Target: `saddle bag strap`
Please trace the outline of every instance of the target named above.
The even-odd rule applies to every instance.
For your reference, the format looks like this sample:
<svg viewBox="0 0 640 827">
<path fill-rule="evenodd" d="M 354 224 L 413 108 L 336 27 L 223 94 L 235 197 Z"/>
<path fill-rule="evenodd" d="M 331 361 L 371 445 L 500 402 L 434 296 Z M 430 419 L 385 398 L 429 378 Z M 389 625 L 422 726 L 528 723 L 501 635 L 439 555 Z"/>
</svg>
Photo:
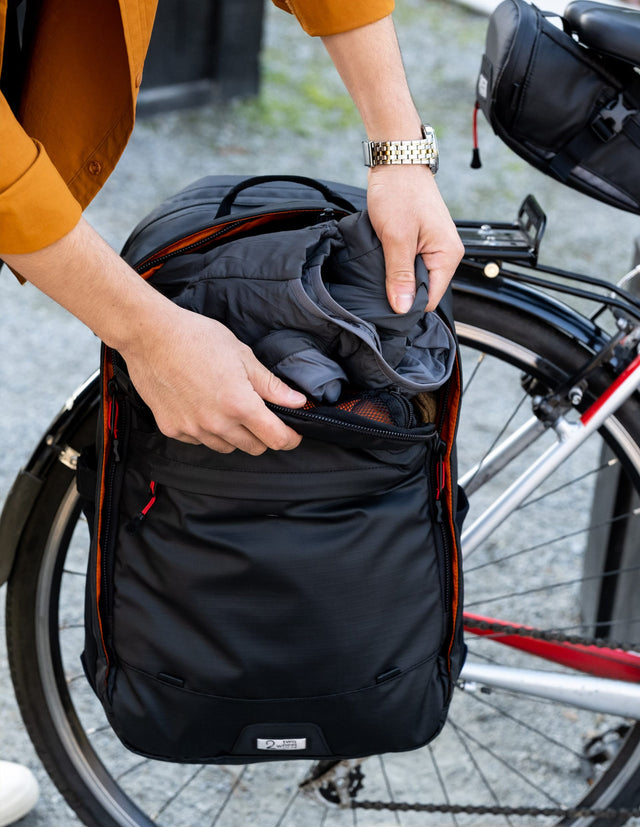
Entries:
<svg viewBox="0 0 640 827">
<path fill-rule="evenodd" d="M 600 109 L 590 123 L 586 126 L 557 153 L 549 163 L 549 168 L 561 181 L 566 182 L 575 167 L 590 157 L 597 149 L 617 135 L 623 133 L 636 146 L 640 149 L 640 124 L 636 121 L 632 120 L 632 116 L 640 113 L 639 109 L 631 109 L 625 106 L 622 92 L 615 99 Z"/>
</svg>

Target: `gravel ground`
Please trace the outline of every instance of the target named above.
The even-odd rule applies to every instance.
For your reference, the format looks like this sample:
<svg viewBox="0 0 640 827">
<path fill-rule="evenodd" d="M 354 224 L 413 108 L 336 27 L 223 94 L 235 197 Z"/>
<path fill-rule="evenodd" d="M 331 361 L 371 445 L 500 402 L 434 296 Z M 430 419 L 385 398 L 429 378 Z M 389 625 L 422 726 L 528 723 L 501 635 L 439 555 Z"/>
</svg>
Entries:
<svg viewBox="0 0 640 827">
<path fill-rule="evenodd" d="M 136 222 L 161 200 L 202 175 L 221 173 L 255 174 L 296 173 L 365 185 L 365 173 L 360 161 L 361 124 L 319 42 L 305 37 L 288 16 L 269 8 L 266 21 L 262 94 L 255 100 L 156 116 L 139 122 L 119 167 L 86 215 L 112 245 L 119 248 Z M 512 219 L 524 195 L 534 192 L 550 219 L 542 259 L 616 280 L 627 268 L 639 219 L 599 204 L 555 184 L 527 166 L 495 139 L 484 121 L 479 128 L 484 167 L 479 172 L 469 169 L 474 85 L 482 51 L 486 18 L 460 7 L 435 0 L 399 0 L 396 20 L 407 70 L 419 111 L 438 130 L 442 160 L 438 183 L 455 217 Z M 0 501 L 4 499 L 14 477 L 63 401 L 97 366 L 98 344 L 90 332 L 36 290 L 20 286 L 3 270 L 0 286 L 2 360 L 0 366 L 2 413 L 0 420 Z M 25 734 L 11 690 L 2 628 L 0 641 L 0 756 L 29 764 L 41 783 L 42 799 L 35 811 L 23 821 L 24 827 L 59 827 L 77 822 L 45 774 Z M 0 593 L 0 627 L 3 623 L 4 589 Z"/>
</svg>

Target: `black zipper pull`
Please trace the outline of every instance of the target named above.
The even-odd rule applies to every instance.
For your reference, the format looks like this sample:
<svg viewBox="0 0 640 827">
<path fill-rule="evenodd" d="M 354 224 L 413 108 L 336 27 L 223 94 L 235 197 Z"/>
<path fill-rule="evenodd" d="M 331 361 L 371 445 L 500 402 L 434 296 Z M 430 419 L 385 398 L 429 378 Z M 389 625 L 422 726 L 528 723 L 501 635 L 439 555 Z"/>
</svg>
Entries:
<svg viewBox="0 0 640 827">
<path fill-rule="evenodd" d="M 472 159 L 470 165 L 471 169 L 478 169 L 482 167 L 480 156 L 478 137 L 477 124 L 478 111 L 480 107 L 479 103 L 477 101 L 474 106 L 472 127 L 473 133 L 473 144 Z"/>
<path fill-rule="evenodd" d="M 135 533 L 140 527 L 142 523 L 146 518 L 149 512 L 155 503 L 157 498 L 157 485 L 155 481 L 151 481 L 149 487 L 150 499 L 142 509 L 131 519 L 127 525 L 127 531 L 130 533 Z"/>
<path fill-rule="evenodd" d="M 435 471 L 435 494 L 436 516 L 438 522 L 443 522 L 443 515 L 442 496 L 446 483 L 446 468 L 444 459 L 446 452 L 446 443 L 440 439 L 436 448 L 437 459 Z"/>
</svg>

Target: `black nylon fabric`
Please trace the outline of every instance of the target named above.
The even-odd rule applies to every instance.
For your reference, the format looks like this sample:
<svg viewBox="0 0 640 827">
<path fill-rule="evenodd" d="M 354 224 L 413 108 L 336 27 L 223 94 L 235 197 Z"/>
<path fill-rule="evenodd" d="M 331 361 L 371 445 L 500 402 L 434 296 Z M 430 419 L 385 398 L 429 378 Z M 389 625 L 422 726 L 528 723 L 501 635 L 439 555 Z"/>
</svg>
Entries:
<svg viewBox="0 0 640 827">
<path fill-rule="evenodd" d="M 121 357 L 104 348 L 106 443 L 96 498 L 102 508 L 94 529 L 88 582 L 85 669 L 115 731 L 127 748 L 144 755 L 176 762 L 237 763 L 297 758 L 353 757 L 418 748 L 433 738 L 444 724 L 453 686 L 464 660 L 459 614 L 453 613 L 462 585 L 451 574 L 459 564 L 457 538 L 448 527 L 443 493 L 435 487 L 444 450 L 436 423 L 421 421 L 406 398 L 394 388 L 367 391 L 355 397 L 389 412 L 389 421 L 376 420 L 330 404 L 304 410 L 273 409 L 304 437 L 296 450 L 251 456 L 238 452 L 222 454 L 164 437 L 133 387 Z M 229 261 L 243 254 L 240 239 L 226 245 Z M 289 264 L 286 244 L 279 264 L 286 275 Z M 455 467 L 448 464 L 443 474 L 455 484 Z M 313 228 L 323 241 L 327 222 Z M 281 745 L 275 752 L 263 746 L 266 741 Z M 339 236 L 338 251 L 349 251 Z M 264 239 L 277 242 L 277 232 Z M 330 266 L 341 267 L 338 255 Z"/>
<path fill-rule="evenodd" d="M 570 22 L 563 21 L 566 31 L 534 6 L 522 0 L 503 0 L 490 17 L 485 48 L 477 86 L 477 101 L 494 131 L 509 147 L 535 167 L 565 184 L 597 199 L 633 213 L 640 213 L 640 142 L 636 136 L 640 128 L 640 79 L 632 66 L 623 60 L 600 54 L 575 40 L 570 33 Z"/>
</svg>

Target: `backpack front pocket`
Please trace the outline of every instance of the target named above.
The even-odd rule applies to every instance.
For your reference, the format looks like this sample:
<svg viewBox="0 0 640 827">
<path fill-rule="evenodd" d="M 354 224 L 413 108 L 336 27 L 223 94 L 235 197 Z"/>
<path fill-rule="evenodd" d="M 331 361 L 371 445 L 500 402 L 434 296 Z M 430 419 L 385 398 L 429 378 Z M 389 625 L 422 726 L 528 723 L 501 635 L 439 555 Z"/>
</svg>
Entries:
<svg viewBox="0 0 640 827">
<path fill-rule="evenodd" d="M 427 442 L 392 448 L 385 463 L 377 456 L 303 438 L 294 469 L 288 455 L 285 472 L 278 471 L 281 456 L 271 451 L 259 458 L 216 454 L 198 446 L 172 445 L 189 462 L 153 452 L 155 438 L 138 435 L 130 444 L 127 482 L 121 498 L 113 576 L 113 636 L 116 659 L 152 675 L 168 675 L 192 690 L 239 698 L 278 698 L 307 697 L 363 689 L 428 659 L 440 648 L 443 632 L 440 565 L 428 499 L 430 456 Z M 197 455 L 204 456 L 209 464 L 192 463 Z M 322 462 L 310 462 L 316 451 L 322 454 Z"/>
</svg>

